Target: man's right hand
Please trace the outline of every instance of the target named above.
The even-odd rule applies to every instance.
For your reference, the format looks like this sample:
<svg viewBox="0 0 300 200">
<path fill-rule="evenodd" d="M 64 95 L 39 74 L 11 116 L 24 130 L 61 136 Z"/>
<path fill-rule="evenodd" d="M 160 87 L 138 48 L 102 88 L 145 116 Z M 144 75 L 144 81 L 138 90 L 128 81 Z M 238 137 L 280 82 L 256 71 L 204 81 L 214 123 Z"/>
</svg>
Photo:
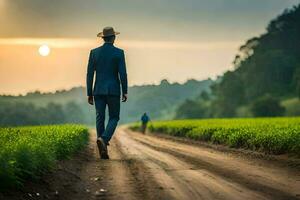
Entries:
<svg viewBox="0 0 300 200">
<path fill-rule="evenodd" d="M 93 106 L 94 102 L 93 96 L 88 96 L 88 102 L 91 106 L 92 104 Z"/>
<path fill-rule="evenodd" d="M 126 102 L 128 98 L 128 94 L 123 94 L 122 97 L 122 102 Z"/>
</svg>

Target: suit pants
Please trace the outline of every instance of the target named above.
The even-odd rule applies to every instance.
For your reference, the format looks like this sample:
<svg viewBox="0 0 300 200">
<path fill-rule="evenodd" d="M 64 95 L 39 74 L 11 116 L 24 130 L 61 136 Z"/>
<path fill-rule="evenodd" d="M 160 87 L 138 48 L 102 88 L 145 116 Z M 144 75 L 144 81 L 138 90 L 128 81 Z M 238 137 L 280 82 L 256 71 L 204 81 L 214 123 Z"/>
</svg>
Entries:
<svg viewBox="0 0 300 200">
<path fill-rule="evenodd" d="M 94 97 L 96 112 L 96 121 L 97 137 L 101 137 L 107 145 L 108 141 L 109 142 L 112 137 L 117 126 L 119 120 L 120 110 L 120 96 L 118 95 L 95 95 Z M 106 106 L 108 107 L 109 115 L 109 119 L 105 129 L 105 114 Z"/>
</svg>

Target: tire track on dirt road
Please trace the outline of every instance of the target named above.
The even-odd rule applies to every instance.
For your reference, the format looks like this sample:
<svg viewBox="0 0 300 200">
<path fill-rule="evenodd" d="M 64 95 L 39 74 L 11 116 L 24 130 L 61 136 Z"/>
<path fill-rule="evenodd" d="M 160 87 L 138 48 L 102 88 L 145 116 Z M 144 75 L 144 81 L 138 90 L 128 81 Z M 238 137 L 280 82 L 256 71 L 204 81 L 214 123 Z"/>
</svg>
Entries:
<svg viewBox="0 0 300 200">
<path fill-rule="evenodd" d="M 296 192 L 294 196 L 291 194 L 292 190 L 297 191 L 299 184 L 292 184 L 291 181 L 283 177 L 278 177 L 274 177 L 271 181 L 264 178 L 273 176 L 268 172 L 264 172 L 262 173 L 256 169 L 248 169 L 247 174 L 243 171 L 236 169 L 237 165 L 233 166 L 234 165 L 227 166 L 221 163 L 216 160 L 212 162 L 201 158 L 195 152 L 185 151 L 184 150 L 168 146 L 158 146 L 151 144 L 152 142 L 146 139 L 143 140 L 136 138 L 136 140 L 145 145 L 158 151 L 165 152 L 169 154 L 182 159 L 190 164 L 194 165 L 194 168 L 199 168 L 207 169 L 212 173 L 217 175 L 227 180 L 232 182 L 236 182 L 252 190 L 256 190 L 261 193 L 265 193 L 266 196 L 273 197 L 279 199 L 295 199 Z M 242 163 L 238 165 L 243 169 L 245 169 Z M 279 176 L 283 173 L 278 173 Z M 291 189 L 289 192 L 285 191 Z M 285 189 L 283 183 L 285 183 Z"/>
<path fill-rule="evenodd" d="M 89 147 L 93 150 L 91 157 L 93 162 L 87 163 L 86 169 L 82 171 L 80 177 L 88 177 L 83 184 L 91 189 L 90 195 L 85 198 L 86 199 L 126 200 L 128 199 L 132 200 L 149 199 L 168 199 L 169 197 L 162 191 L 158 190 L 158 187 L 154 180 L 147 171 L 142 163 L 138 160 L 132 159 L 123 154 L 119 146 L 119 140 L 113 139 L 109 147 L 110 153 L 110 160 L 103 160 L 99 159 L 98 149 L 96 148 L 95 131 L 92 131 Z M 94 179 L 92 178 L 100 178 L 100 181 L 89 181 Z M 105 192 L 101 192 L 100 189 L 104 189 Z M 97 190 L 100 193 L 96 195 Z M 69 199 L 76 199 L 76 195 L 75 197 Z"/>
<path fill-rule="evenodd" d="M 213 175 L 204 170 L 195 168 L 195 166 L 185 162 L 181 159 L 166 153 L 155 150 L 134 140 L 132 135 L 127 134 L 120 129 L 117 136 L 117 140 L 121 141 L 126 148 L 127 155 L 131 155 L 134 159 L 139 159 L 143 161 L 144 165 L 148 166 L 150 171 L 157 182 L 163 188 L 172 196 L 172 199 L 268 199 L 258 194 L 253 192 L 239 185 L 235 184 Z M 135 137 L 139 137 L 136 134 Z"/>
<path fill-rule="evenodd" d="M 173 192 L 169 190 L 168 191 L 174 199 L 183 199 L 178 197 L 180 193 L 184 199 L 286 199 L 299 199 L 300 178 L 299 171 L 291 169 L 274 166 L 273 163 L 258 161 L 258 160 L 229 155 L 218 151 L 207 148 L 198 147 L 180 143 L 169 140 L 132 132 L 121 128 L 116 135 L 118 141 L 122 141 L 124 147 L 126 147 L 126 153 L 137 159 L 142 160 L 152 171 L 150 170 L 157 182 L 164 187 L 175 185 Z M 162 174 L 167 181 L 161 181 Z M 155 174 L 160 174 L 158 178 Z"/>
</svg>

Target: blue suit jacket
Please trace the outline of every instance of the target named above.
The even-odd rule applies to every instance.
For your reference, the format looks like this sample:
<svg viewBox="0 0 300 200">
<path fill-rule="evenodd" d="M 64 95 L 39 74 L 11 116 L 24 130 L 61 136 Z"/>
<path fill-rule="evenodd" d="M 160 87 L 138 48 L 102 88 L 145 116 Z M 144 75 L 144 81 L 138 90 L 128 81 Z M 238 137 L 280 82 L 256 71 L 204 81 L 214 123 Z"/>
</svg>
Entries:
<svg viewBox="0 0 300 200">
<path fill-rule="evenodd" d="M 86 83 L 87 85 L 87 96 L 104 95 L 121 95 L 120 87 L 120 83 L 122 86 L 122 93 L 127 95 L 128 86 L 127 81 L 127 77 L 125 60 L 124 51 L 121 49 L 117 48 L 111 43 L 103 43 L 105 44 L 95 49 L 91 50 L 88 63 Z M 94 73 L 96 73 L 95 80 L 94 89 L 93 87 Z"/>
</svg>

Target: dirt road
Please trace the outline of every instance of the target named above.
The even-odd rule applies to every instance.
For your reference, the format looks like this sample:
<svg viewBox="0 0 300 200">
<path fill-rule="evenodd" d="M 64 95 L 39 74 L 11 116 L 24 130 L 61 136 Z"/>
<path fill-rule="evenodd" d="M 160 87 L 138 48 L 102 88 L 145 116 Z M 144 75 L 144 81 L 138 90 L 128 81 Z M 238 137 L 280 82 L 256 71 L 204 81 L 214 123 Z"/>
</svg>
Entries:
<svg viewBox="0 0 300 200">
<path fill-rule="evenodd" d="M 8 194 L 1 198 L 12 199 L 70 199 L 74 200 L 89 199 L 144 199 L 161 199 L 165 200 L 172 199 L 231 199 L 281 199 L 300 199 L 300 170 L 283 165 L 277 165 L 273 161 L 251 158 L 232 153 L 227 153 L 207 147 L 191 145 L 148 135 L 132 132 L 124 128 L 119 128 L 109 147 L 111 160 L 99 160 L 93 132 L 90 144 L 87 150 L 81 153 L 71 160 L 60 163 L 58 167 L 54 172 L 43 177 L 43 183 L 31 183 L 21 193 Z"/>
</svg>

